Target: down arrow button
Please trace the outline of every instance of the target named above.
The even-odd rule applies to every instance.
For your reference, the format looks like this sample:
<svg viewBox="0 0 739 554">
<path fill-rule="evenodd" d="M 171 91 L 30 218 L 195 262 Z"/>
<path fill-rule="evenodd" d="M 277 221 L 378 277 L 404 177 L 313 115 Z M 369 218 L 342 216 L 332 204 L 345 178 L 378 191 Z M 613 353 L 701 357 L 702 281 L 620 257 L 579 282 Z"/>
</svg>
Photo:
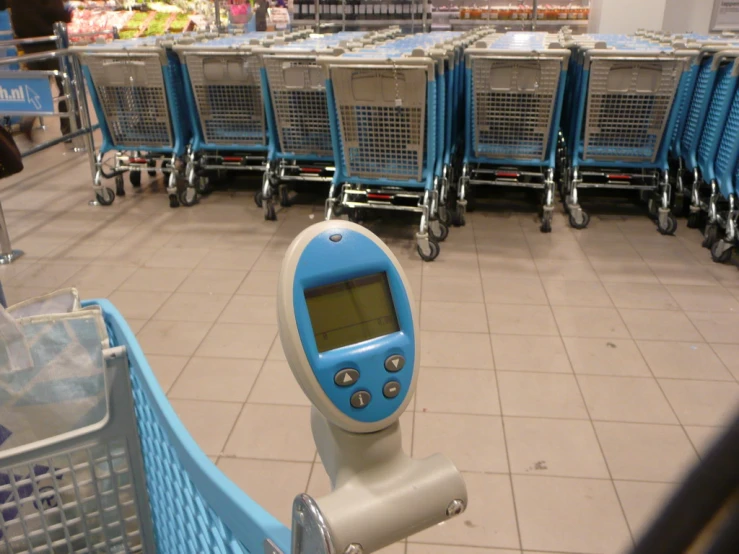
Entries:
<svg viewBox="0 0 739 554">
<path fill-rule="evenodd" d="M 385 361 L 384 366 L 387 371 L 392 372 L 397 372 L 403 369 L 405 362 L 404 356 L 399 355 L 393 355 L 388 357 Z"/>
</svg>

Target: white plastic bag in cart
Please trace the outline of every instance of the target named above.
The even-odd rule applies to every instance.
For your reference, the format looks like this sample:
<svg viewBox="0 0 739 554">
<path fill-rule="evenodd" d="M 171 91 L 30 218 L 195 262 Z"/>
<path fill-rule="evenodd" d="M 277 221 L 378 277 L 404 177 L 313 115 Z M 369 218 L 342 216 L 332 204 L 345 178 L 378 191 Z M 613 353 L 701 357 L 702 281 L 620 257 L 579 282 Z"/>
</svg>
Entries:
<svg viewBox="0 0 739 554">
<path fill-rule="evenodd" d="M 73 288 L 59 290 L 46 295 L 29 299 L 11 306 L 8 309 L 8 313 L 16 319 L 32 316 L 50 314 L 69 313 L 80 310 L 80 301 L 78 291 Z"/>
<path fill-rule="evenodd" d="M 107 413 L 103 352 L 103 347 L 107 345 L 107 334 L 100 309 L 86 309 L 73 312 L 41 315 L 21 318 L 15 321 L 22 332 L 33 366 L 19 370 L 7 354 L 8 349 L 0 348 L 0 446 L 0 452 L 78 430 L 101 421 Z"/>
</svg>

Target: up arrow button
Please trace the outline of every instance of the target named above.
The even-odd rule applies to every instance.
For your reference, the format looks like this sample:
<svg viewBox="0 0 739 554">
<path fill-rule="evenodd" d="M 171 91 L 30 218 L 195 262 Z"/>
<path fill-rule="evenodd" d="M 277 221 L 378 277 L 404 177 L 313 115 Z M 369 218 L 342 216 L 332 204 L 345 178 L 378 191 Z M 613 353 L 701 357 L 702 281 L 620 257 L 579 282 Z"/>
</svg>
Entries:
<svg viewBox="0 0 739 554">
<path fill-rule="evenodd" d="M 405 362 L 404 356 L 399 355 L 392 355 L 386 359 L 384 365 L 386 370 L 390 372 L 397 372 L 403 369 Z"/>
</svg>

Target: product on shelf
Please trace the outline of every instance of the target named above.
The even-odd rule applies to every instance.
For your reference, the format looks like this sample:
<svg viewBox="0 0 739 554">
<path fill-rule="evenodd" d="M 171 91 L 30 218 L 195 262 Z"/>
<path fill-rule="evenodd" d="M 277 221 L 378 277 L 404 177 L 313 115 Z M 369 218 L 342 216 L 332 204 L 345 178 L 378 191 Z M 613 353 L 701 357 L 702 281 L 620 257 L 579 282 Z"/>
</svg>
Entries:
<svg viewBox="0 0 739 554">
<path fill-rule="evenodd" d="M 529 20 L 533 19 L 533 6 L 518 3 L 498 6 L 489 6 L 482 0 L 483 7 L 476 5 L 457 8 L 444 6 L 438 9 L 442 11 L 453 10 L 458 12 L 458 18 L 465 20 L 499 20 L 504 21 Z M 585 20 L 589 18 L 589 7 L 568 5 L 545 4 L 537 7 L 537 20 Z"/>
</svg>

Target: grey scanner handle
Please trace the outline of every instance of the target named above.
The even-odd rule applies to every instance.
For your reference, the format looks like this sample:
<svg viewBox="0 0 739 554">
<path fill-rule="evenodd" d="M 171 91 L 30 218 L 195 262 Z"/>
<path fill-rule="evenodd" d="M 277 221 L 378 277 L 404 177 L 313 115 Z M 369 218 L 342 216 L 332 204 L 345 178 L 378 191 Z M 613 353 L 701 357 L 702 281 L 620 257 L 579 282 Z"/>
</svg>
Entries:
<svg viewBox="0 0 739 554">
<path fill-rule="evenodd" d="M 332 493 L 317 499 L 301 494 L 295 499 L 293 510 L 293 537 L 292 554 L 369 554 L 461 513 L 467 507 L 467 491 L 463 478 L 452 462 L 439 453 L 422 460 L 412 459 L 402 451 L 400 426 L 397 421 L 384 430 L 367 434 L 350 433 L 330 423 L 313 407 L 311 414 L 311 425 L 318 452 L 332 483 Z"/>
</svg>

